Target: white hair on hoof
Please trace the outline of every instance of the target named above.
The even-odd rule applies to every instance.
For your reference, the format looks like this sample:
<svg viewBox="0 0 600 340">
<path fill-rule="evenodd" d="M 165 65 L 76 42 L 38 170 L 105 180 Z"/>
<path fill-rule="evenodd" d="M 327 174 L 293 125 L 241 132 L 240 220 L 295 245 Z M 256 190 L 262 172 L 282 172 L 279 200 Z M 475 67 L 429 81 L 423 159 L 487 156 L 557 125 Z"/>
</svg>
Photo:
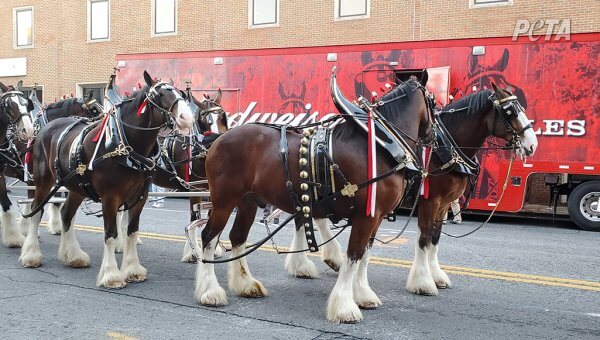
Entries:
<svg viewBox="0 0 600 340">
<path fill-rule="evenodd" d="M 360 308 L 365 309 L 373 309 L 377 308 L 382 305 L 382 302 L 370 287 L 368 280 L 367 272 L 369 259 L 370 255 L 370 250 L 367 249 L 360 262 L 358 268 L 353 287 L 353 297 L 355 302 Z"/>
<path fill-rule="evenodd" d="M 268 292 L 261 282 L 255 279 L 252 275 L 247 264 L 246 257 L 243 257 L 228 263 L 228 287 L 240 296 L 253 298 L 264 297 L 268 295 Z M 241 255 L 245 250 L 245 245 L 243 244 L 237 247 L 233 247 L 231 257 L 235 257 Z"/>
<path fill-rule="evenodd" d="M 227 296 L 225 291 L 219 284 L 214 271 L 214 264 L 204 263 L 199 259 L 198 260 L 195 282 L 195 286 L 194 297 L 197 302 L 203 305 L 216 307 L 223 306 L 228 304 Z M 214 260 L 214 250 L 219 237 L 215 237 L 203 250 L 202 257 L 209 260 Z"/>
<path fill-rule="evenodd" d="M 431 271 L 432 277 L 438 289 L 443 289 L 450 288 L 452 285 L 451 281 L 448 276 L 441 268 L 438 261 L 438 245 L 434 245 L 432 244 L 429 248 L 427 254 L 429 265 Z"/>
<path fill-rule="evenodd" d="M 75 231 L 72 224 L 68 231 L 61 233 L 60 243 L 58 251 L 58 258 L 63 262 L 74 268 L 82 268 L 90 266 L 90 258 L 88 254 L 81 250 L 80 246 L 75 236 Z"/>
<path fill-rule="evenodd" d="M 47 204 L 46 206 L 48 213 L 48 232 L 53 235 L 57 235 L 61 233 L 62 231 L 62 226 L 59 207 L 55 204 L 51 203 L 52 204 Z"/>
<path fill-rule="evenodd" d="M 121 270 L 124 274 L 128 282 L 144 282 L 147 278 L 147 270 L 140 264 L 138 255 L 137 250 L 137 244 L 138 234 L 137 232 L 128 236 L 126 242 L 122 263 Z"/>
<path fill-rule="evenodd" d="M 25 241 L 25 237 L 19 230 L 13 211 L 13 205 L 11 205 L 8 211 L 0 211 L 0 227 L 2 230 L 2 243 L 7 247 L 11 248 L 15 248 L 22 247 Z"/>
<path fill-rule="evenodd" d="M 343 255 L 340 244 L 337 239 L 334 239 L 329 242 L 321 247 L 321 257 L 322 261 L 335 271 L 338 272 L 343 260 Z M 315 223 L 319 231 L 321 238 L 321 242 L 325 242 L 333 238 L 333 234 L 327 225 L 327 219 L 314 219 Z"/>
<path fill-rule="evenodd" d="M 317 269 L 314 263 L 310 260 L 305 252 L 295 253 L 287 254 L 284 267 L 290 275 L 301 278 L 318 278 L 319 276 Z M 290 249 L 292 251 L 302 250 L 307 248 L 307 244 L 304 235 L 303 228 L 301 228 L 296 230 Z"/>
<path fill-rule="evenodd" d="M 428 247 L 421 249 L 417 238 L 415 244 L 415 257 L 409 273 L 406 286 L 406 290 L 414 294 L 434 296 L 438 294 L 438 290 L 432 276 L 427 257 Z"/>
<path fill-rule="evenodd" d="M 98 274 L 96 284 L 99 287 L 103 287 L 116 289 L 125 287 L 127 283 L 125 279 L 125 275 L 118 269 L 115 254 L 115 238 L 109 238 L 105 241 L 103 258 L 99 273 Z"/>
<path fill-rule="evenodd" d="M 40 211 L 32 217 L 29 225 L 29 229 L 28 234 L 23 245 L 21 249 L 21 255 L 19 259 L 24 267 L 33 268 L 38 267 L 42 265 L 42 256 L 41 251 L 39 246 L 38 233 L 39 224 L 42 216 L 42 212 Z"/>
<path fill-rule="evenodd" d="M 358 306 L 354 301 L 353 296 L 353 285 L 355 273 L 359 264 L 353 261 L 347 260 L 342 263 L 337 281 L 328 299 L 326 311 L 327 319 L 332 322 L 337 323 L 355 323 L 360 322 L 363 318 L 362 314 Z"/>
</svg>

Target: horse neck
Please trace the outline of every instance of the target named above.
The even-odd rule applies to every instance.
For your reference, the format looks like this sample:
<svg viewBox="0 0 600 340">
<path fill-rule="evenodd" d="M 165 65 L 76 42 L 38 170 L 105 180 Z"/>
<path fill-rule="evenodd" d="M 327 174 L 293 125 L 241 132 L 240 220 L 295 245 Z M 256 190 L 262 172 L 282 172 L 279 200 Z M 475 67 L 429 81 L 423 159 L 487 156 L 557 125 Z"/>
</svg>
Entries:
<svg viewBox="0 0 600 340">
<path fill-rule="evenodd" d="M 452 120 L 452 122 L 445 125 L 451 136 L 459 147 L 467 147 L 470 149 L 464 149 L 462 150 L 467 157 L 471 158 L 479 151 L 486 139 L 488 137 L 492 134 L 490 128 L 493 122 L 493 109 L 491 105 L 484 107 L 477 111 L 469 115 L 465 115 L 464 119 L 456 120 Z M 458 114 L 456 113 L 445 113 L 448 114 Z"/>
<path fill-rule="evenodd" d="M 0 146 L 1 146 L 7 141 L 7 137 L 8 127 L 9 126 L 8 122 L 4 121 L 0 122 Z M 0 108 L 0 115 L 8 115 L 8 113 L 2 108 Z"/>
<path fill-rule="evenodd" d="M 142 155 L 148 156 L 152 150 L 159 134 L 159 129 L 149 130 L 137 130 L 123 125 L 123 133 L 124 133 L 128 143 L 132 148 L 133 150 Z M 138 117 L 135 110 L 125 113 L 122 117 L 123 121 L 131 125 L 138 126 L 142 128 L 156 127 L 164 123 L 161 113 L 157 111 L 154 107 L 148 107 L 148 109 Z"/>
</svg>

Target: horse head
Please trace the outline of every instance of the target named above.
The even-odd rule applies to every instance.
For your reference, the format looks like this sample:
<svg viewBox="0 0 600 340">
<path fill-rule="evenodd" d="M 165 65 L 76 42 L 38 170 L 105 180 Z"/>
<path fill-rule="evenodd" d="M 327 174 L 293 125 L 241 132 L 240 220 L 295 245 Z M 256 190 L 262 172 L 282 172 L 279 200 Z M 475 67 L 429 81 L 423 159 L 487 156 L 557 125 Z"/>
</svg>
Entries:
<svg viewBox="0 0 600 340">
<path fill-rule="evenodd" d="M 209 95 L 205 94 L 203 100 L 199 101 L 194 97 L 192 96 L 193 101 L 198 108 L 198 112 L 196 118 L 196 122 L 200 133 L 204 134 L 208 132 L 215 133 L 223 133 L 229 129 L 227 115 L 221 104 L 222 92 L 219 88 L 216 98 L 212 99 Z"/>
<path fill-rule="evenodd" d="M 21 92 L 14 89 L 14 87 L 9 88 L 0 82 L 0 123 L 7 128 L 10 125 L 15 126 L 19 139 L 26 140 L 33 137 L 34 130 L 31 118 L 29 112 L 34 109 L 34 103 Z"/>
<path fill-rule="evenodd" d="M 182 92 L 169 83 L 153 79 L 146 70 L 144 72 L 144 79 L 147 86 L 146 99 L 147 107 L 163 114 L 166 119 L 172 119 L 179 131 L 185 134 L 192 128 L 193 120 L 193 115 L 183 96 Z"/>
<path fill-rule="evenodd" d="M 493 89 L 493 93 L 491 97 L 494 109 L 499 114 L 495 115 L 495 120 L 492 134 L 497 137 L 505 139 L 517 147 L 517 153 L 522 156 L 531 156 L 535 153 L 538 143 L 537 138 L 534 132 L 531 124 L 525 113 L 525 109 L 520 103 L 518 97 L 506 89 L 499 88 L 495 83 L 491 83 Z"/>
</svg>

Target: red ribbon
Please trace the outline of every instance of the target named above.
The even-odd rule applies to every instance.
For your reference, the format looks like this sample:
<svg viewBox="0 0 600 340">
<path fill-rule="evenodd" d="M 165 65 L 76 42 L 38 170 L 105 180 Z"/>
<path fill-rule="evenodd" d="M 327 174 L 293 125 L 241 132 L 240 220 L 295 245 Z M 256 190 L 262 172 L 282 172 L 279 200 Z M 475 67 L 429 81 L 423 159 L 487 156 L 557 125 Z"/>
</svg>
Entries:
<svg viewBox="0 0 600 340">
<path fill-rule="evenodd" d="M 425 147 L 423 151 L 423 162 L 425 169 L 425 171 L 429 172 L 429 162 L 431 150 L 431 147 Z M 426 199 L 428 199 L 429 193 L 429 176 L 426 176 L 423 180 L 423 186 L 421 194 Z"/>
<path fill-rule="evenodd" d="M 142 114 L 143 113 L 145 112 L 148 102 L 146 98 L 142 103 L 138 109 L 137 114 L 138 118 L 140 118 Z"/>
<path fill-rule="evenodd" d="M 102 133 L 102 132 L 105 128 L 106 123 L 109 116 L 108 114 L 105 114 L 105 116 L 102 121 L 100 127 L 101 125 L 101 127 L 96 134 L 92 140 L 94 143 L 98 142 Z"/>
<path fill-rule="evenodd" d="M 31 147 L 33 143 L 34 140 L 32 139 L 30 139 L 27 144 L 27 148 L 28 150 L 25 155 L 25 159 L 24 160 L 26 164 L 30 162 L 31 154 Z"/>
</svg>

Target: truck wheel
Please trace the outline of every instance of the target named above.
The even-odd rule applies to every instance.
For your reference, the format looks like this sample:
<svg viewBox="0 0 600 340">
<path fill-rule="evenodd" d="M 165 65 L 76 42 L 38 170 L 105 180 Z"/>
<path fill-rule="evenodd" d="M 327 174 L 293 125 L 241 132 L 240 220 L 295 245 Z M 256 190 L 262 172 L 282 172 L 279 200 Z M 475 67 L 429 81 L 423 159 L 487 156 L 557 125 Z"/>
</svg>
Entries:
<svg viewBox="0 0 600 340">
<path fill-rule="evenodd" d="M 600 231 L 600 181 L 589 181 L 579 184 L 572 192 L 568 199 L 568 211 L 571 218 L 581 229 L 592 231 Z"/>
</svg>

